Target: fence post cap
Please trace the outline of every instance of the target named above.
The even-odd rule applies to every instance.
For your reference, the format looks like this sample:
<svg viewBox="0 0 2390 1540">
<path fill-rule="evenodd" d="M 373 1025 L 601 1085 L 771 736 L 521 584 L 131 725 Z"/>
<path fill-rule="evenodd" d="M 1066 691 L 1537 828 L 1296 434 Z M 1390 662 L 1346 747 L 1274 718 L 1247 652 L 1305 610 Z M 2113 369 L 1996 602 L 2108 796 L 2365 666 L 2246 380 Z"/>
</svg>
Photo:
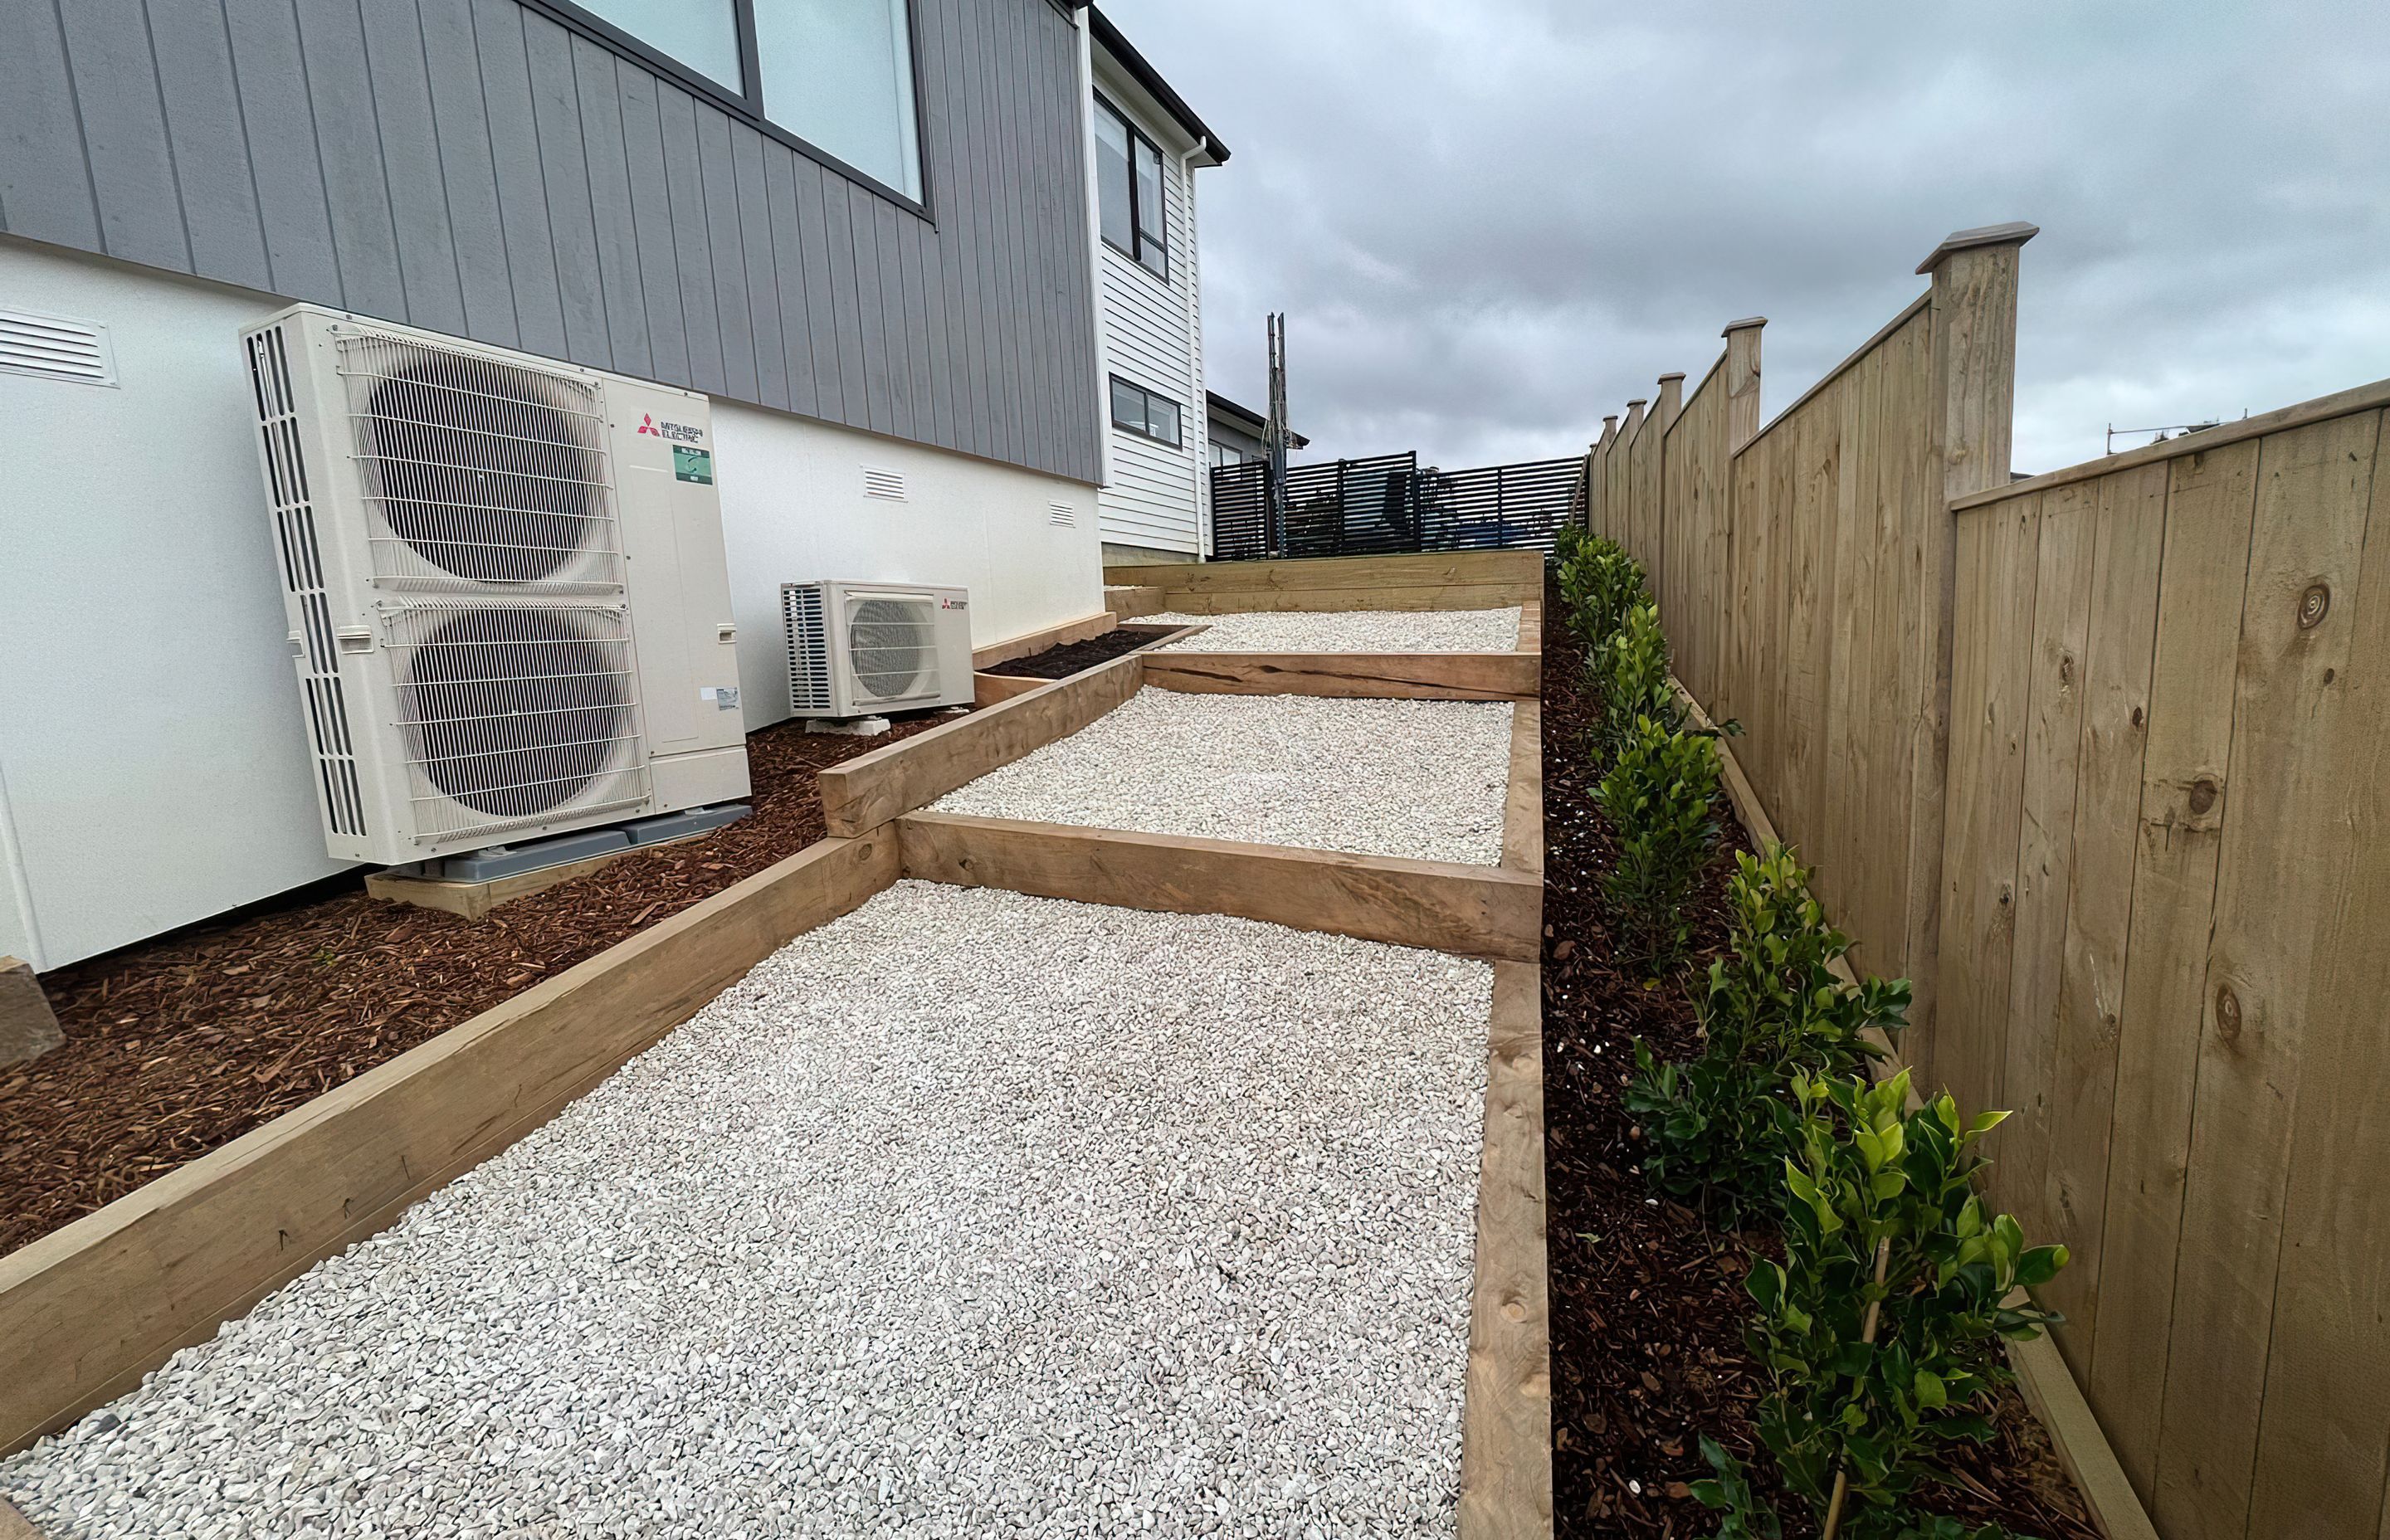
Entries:
<svg viewBox="0 0 2390 1540">
<path fill-rule="evenodd" d="M 1664 385 L 1672 380 L 1680 381 L 1686 378 L 1685 372 L 1677 371 L 1660 375 L 1657 382 Z"/>
<path fill-rule="evenodd" d="M 1626 404 L 1629 409 L 1648 404 L 1648 398 L 1630 398 Z"/>
<path fill-rule="evenodd" d="M 1618 415 L 1614 414 L 1605 415 L 1602 419 L 1606 425 L 1614 424 L 1619 420 Z"/>
<path fill-rule="evenodd" d="M 2003 245 L 2022 245 L 2039 233 L 2039 226 L 2024 222 L 2011 222 L 1957 231 L 1947 236 L 1916 269 L 1918 275 L 1928 275 L 1947 257 L 1959 251 L 1983 247 Z"/>
<path fill-rule="evenodd" d="M 1764 316 L 1751 316 L 1728 323 L 1722 330 L 1721 337 L 1727 337 L 1738 330 L 1764 327 L 1767 323 L 1767 318 Z"/>
</svg>

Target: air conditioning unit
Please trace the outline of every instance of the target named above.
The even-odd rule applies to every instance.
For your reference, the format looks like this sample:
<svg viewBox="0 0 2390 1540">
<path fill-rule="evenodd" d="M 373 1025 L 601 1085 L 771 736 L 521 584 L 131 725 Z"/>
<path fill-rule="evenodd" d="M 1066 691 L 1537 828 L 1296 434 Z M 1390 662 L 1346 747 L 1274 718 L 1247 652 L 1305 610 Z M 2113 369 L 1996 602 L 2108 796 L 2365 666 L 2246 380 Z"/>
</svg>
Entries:
<svg viewBox="0 0 2390 1540">
<path fill-rule="evenodd" d="M 838 718 L 970 703 L 975 690 L 967 589 L 826 581 L 784 584 L 781 591 L 789 656 L 791 710 L 799 716 Z"/>
<path fill-rule="evenodd" d="M 302 304 L 242 333 L 327 845 L 334 858 L 396 866 L 491 844 L 740 798 L 749 790 L 736 651 L 705 397 Z"/>
</svg>

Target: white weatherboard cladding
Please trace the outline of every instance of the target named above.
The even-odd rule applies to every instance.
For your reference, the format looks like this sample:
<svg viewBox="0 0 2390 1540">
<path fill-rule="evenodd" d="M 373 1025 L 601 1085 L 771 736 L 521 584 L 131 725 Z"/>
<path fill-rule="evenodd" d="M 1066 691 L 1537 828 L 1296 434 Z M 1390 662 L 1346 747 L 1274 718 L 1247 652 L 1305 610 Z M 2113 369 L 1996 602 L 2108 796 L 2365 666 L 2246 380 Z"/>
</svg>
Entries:
<svg viewBox="0 0 2390 1540">
<path fill-rule="evenodd" d="M 1108 393 L 1105 411 L 1110 443 L 1110 478 L 1099 497 L 1101 537 L 1116 543 L 1195 553 L 1201 546 L 1202 485 L 1197 468 L 1208 464 L 1201 366 L 1195 296 L 1200 289 L 1191 179 L 1177 152 L 1165 148 L 1163 160 L 1171 268 L 1167 283 L 1099 239 L 1106 370 L 1176 400 L 1181 405 L 1183 443 L 1176 449 L 1110 426 Z M 1160 126 L 1122 107 L 1157 143 L 1171 143 Z"/>
<path fill-rule="evenodd" d="M 120 381 L 112 390 L 0 371 L 0 951 L 52 969 L 339 872 L 325 854 L 269 521 L 252 437 L 255 412 L 237 336 L 288 302 L 276 297 L 143 271 L 0 237 L 0 289 L 13 308 L 83 318 L 109 327 Z M 981 644 L 1091 614 L 1102 607 L 1097 532 L 1051 524 L 1052 504 L 1093 511 L 1088 485 L 714 399 L 717 464 L 749 726 L 788 714 L 777 584 L 812 575 L 961 584 L 972 589 L 974 635 Z M 904 471 L 910 501 L 865 500 L 861 465 Z"/>
</svg>

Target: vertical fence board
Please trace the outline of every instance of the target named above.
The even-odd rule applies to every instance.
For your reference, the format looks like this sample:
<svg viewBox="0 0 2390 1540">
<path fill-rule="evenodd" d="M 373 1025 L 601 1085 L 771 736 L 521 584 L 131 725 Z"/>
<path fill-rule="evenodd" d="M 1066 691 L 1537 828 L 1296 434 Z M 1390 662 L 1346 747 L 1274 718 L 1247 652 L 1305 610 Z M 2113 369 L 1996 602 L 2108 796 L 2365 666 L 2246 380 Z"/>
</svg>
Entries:
<svg viewBox="0 0 2390 1540">
<path fill-rule="evenodd" d="M 2065 929 L 2056 957 L 2059 982 L 2043 1136 L 2041 1237 L 2068 1245 L 2074 1260 L 2041 1297 L 2068 1318 L 2055 1337 L 2079 1381 L 2088 1383 L 2096 1326 L 2100 1250 L 2127 943 L 2129 932 L 2167 482 L 2166 468 L 2159 464 L 2089 483 L 2098 494 L 2086 651 L 2081 673 L 2081 733 Z"/>
<path fill-rule="evenodd" d="M 2005 1033 L 1998 1097 L 2012 1116 L 1997 1139 L 1990 1190 L 2032 1235 L 2048 1235 L 2051 1225 L 2044 1206 L 2043 1180 L 2048 1143 L 2048 1101 L 2055 1053 L 2059 978 L 2075 829 L 2075 801 L 2099 483 L 2083 482 L 2051 491 L 2042 500 L 2025 719 Z"/>
<path fill-rule="evenodd" d="M 2000 1079 L 2010 991 L 2014 891 L 2024 776 L 2024 722 L 2039 542 L 2040 497 L 2030 496 L 1959 518 L 1953 632 L 1950 771 L 1946 835 L 1940 1005 L 1932 1038 L 1935 1078 L 1973 1110 L 2002 1105 Z"/>
<path fill-rule="evenodd" d="M 2345 673 L 2379 412 L 2275 433 L 2261 442 L 2257 502 L 2235 689 L 2231 812 L 2224 830 L 2184 1203 L 2184 1232 L 2197 1264 L 2178 1267 L 2155 1505 L 2158 1523 L 2175 1540 L 2244 1534 L 2249 1521 L 2258 1417 L 2271 1338 L 2293 1122 L 2312 1013 L 2318 1009 L 2316 937 L 2349 855 L 2344 834 L 2309 812 L 2321 801 L 2340 804 L 2356 770 L 2346 760 Z M 2305 625 L 2306 596 L 2327 584 L 2341 613 Z"/>
<path fill-rule="evenodd" d="M 1838 872 L 1843 896 L 1839 922 L 1858 941 L 1853 954 L 1855 967 L 1882 968 L 1877 873 L 1861 805 L 1844 789 L 1873 783 L 1870 729 L 1878 713 L 1866 693 L 1880 550 L 1874 539 L 1872 458 L 1879 371 L 1869 364 L 1851 371 L 1837 391 L 1839 410 L 1832 430 L 1848 465 L 1833 482 L 1833 499 L 1824 509 L 1831 585 L 1824 629 L 1830 643 L 1823 665 L 1823 760 L 1817 795 L 1821 836 L 1811 853 L 1822 869 Z"/>
<path fill-rule="evenodd" d="M 2134 861 L 2132 912 L 2127 947 L 2103 1228 L 2096 1265 L 2103 1307 L 2087 1392 L 2126 1470 L 2146 1504 L 2153 1502 L 2205 969 L 2232 737 L 2232 683 L 2255 501 L 2257 444 L 2252 441 L 2170 462 L 2164 545 Z"/>
<path fill-rule="evenodd" d="M 2390 1035 L 2384 1020 L 2390 991 L 2390 797 L 2383 774 L 2390 760 L 2390 482 L 2378 437 L 2371 459 L 2371 510 L 2359 580 L 2344 600 L 2337 586 L 2324 626 L 2345 619 L 2351 638 L 2335 684 L 2346 729 L 2336 802 L 2310 808 L 2306 816 L 2338 842 L 2351 866 L 2332 905 L 2318 914 L 2316 994 L 2308 1019 L 2275 1307 L 2291 1317 L 2274 1331 L 2258 1447 L 2250 1534 L 2363 1537 L 2379 1525 L 2386 1457 L 2383 1392 L 2390 1373 L 2390 1187 L 2381 1167 L 2390 1145 Z"/>
</svg>

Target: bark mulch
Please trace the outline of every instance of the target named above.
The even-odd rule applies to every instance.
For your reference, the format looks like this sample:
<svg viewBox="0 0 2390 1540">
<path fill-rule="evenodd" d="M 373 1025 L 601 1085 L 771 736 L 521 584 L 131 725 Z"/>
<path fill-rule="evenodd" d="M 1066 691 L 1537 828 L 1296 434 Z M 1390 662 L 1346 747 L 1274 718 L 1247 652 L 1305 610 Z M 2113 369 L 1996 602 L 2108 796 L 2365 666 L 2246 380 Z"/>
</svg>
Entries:
<svg viewBox="0 0 2390 1540">
<path fill-rule="evenodd" d="M 996 664 L 978 672 L 1010 676 L 1059 679 L 1089 669 L 1143 647 L 1178 628 L 1162 625 L 1121 624 L 1113 630 L 1079 642 L 1053 648 L 1038 653 Z"/>
<path fill-rule="evenodd" d="M 880 738 L 803 734 L 790 722 L 749 739 L 752 814 L 739 822 L 700 838 L 626 856 L 591 875 L 506 904 L 480 921 L 366 897 L 360 885 L 334 895 L 206 924 L 43 976 L 66 1040 L 44 1058 L 0 1072 L 0 1255 L 40 1237 L 790 854 L 824 836 L 815 773 L 946 720 L 932 717 L 901 723 Z"/>
<path fill-rule="evenodd" d="M 1716 1520 L 1689 1495 L 1687 1483 L 1708 1475 L 1698 1446 L 1704 1432 L 1741 1458 L 1799 1537 L 1816 1533 L 1798 1499 L 1782 1491 L 1751 1419 L 1767 1380 L 1742 1342 L 1753 1308 L 1741 1282 L 1752 1252 L 1782 1253 L 1773 1234 L 1721 1232 L 1695 1211 L 1652 1196 L 1640 1173 L 1640 1132 L 1620 1098 L 1633 1070 L 1633 1040 L 1643 1036 L 1664 1059 L 1690 1059 L 1698 1049 L 1697 1025 L 1684 980 L 1701 975 L 1727 936 L 1725 889 L 1734 849 L 1749 847 L 1738 822 L 1721 809 L 1729 841 L 1706 874 L 1694 905 L 1695 953 L 1682 977 L 1655 982 L 1614 966 L 1599 884 L 1613 853 L 1608 828 L 1590 801 L 1595 779 L 1583 743 L 1593 720 L 1580 648 L 1565 627 L 1557 590 L 1546 592 L 1543 676 L 1547 935 L 1543 976 L 1556 1529 L 1561 1538 L 1712 1536 Z M 1934 1504 L 1974 1525 L 1997 1520 L 2019 1534 L 2054 1540 L 2097 1540 L 2094 1530 L 2037 1422 L 2012 1391 L 2003 1392 L 1995 1443 L 1957 1457 L 1958 1485 Z"/>
</svg>

